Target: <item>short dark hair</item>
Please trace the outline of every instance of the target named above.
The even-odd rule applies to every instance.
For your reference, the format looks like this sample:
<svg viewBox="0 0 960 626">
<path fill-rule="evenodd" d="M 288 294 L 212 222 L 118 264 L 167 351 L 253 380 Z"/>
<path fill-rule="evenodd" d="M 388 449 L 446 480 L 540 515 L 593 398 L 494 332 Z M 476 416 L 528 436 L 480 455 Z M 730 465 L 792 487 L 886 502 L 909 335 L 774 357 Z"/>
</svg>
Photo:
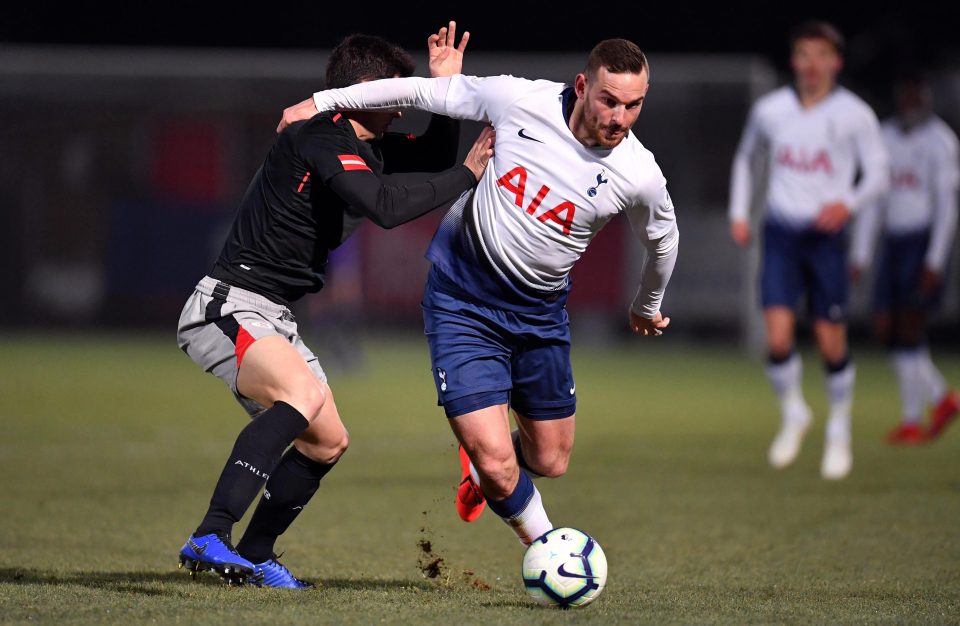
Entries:
<svg viewBox="0 0 960 626">
<path fill-rule="evenodd" d="M 607 39 L 597 44 L 589 54 L 584 72 L 589 77 L 595 76 L 596 72 L 602 67 L 613 73 L 629 73 L 640 74 L 645 70 L 649 73 L 649 66 L 645 55 L 637 45 L 627 39 Z"/>
<path fill-rule="evenodd" d="M 844 38 L 839 29 L 829 22 L 817 20 L 807 20 L 796 26 L 791 32 L 789 42 L 791 51 L 800 39 L 819 39 L 824 40 L 831 44 L 839 55 L 843 55 L 845 44 Z"/>
<path fill-rule="evenodd" d="M 342 40 L 332 51 L 326 66 L 326 88 L 341 88 L 361 82 L 398 76 L 407 77 L 413 74 L 415 63 L 409 54 L 401 48 L 380 37 L 361 34 L 353 34 Z"/>
</svg>

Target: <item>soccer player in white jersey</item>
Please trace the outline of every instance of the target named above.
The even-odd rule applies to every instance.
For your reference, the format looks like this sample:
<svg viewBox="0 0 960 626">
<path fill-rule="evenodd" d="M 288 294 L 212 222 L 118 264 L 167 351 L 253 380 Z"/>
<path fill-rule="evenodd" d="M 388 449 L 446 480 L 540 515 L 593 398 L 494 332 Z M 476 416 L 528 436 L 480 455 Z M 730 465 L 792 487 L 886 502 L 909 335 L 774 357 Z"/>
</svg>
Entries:
<svg viewBox="0 0 960 626">
<path fill-rule="evenodd" d="M 625 213 L 648 254 L 639 291 L 628 312 L 631 329 L 643 336 L 659 336 L 670 321 L 659 313 L 661 300 L 675 262 L 679 236 L 665 179 L 653 157 L 630 132 L 647 94 L 649 70 L 645 55 L 630 41 L 614 39 L 598 43 L 572 86 L 549 81 L 500 76 L 483 78 L 460 75 L 445 79 L 410 78 L 367 82 L 361 88 L 324 91 L 284 112 L 286 121 L 330 109 L 419 108 L 455 117 L 492 123 L 497 133 L 495 154 L 475 193 L 464 194 L 443 220 L 426 255 L 433 262 L 422 304 L 437 393 L 461 446 L 462 481 L 457 498 L 457 511 L 466 522 L 477 518 L 485 503 L 511 527 L 525 545 L 553 528 L 531 477 L 565 474 L 573 444 L 576 396 L 569 355 L 570 335 L 565 303 L 570 286 L 569 272 L 595 234 L 613 217 Z M 509 410 L 513 410 L 518 429 L 511 433 Z"/>
<path fill-rule="evenodd" d="M 915 74 L 900 77 L 895 88 L 896 115 L 882 124 L 882 134 L 890 156 L 890 193 L 883 200 L 868 208 L 858 219 L 854 234 L 851 274 L 856 278 L 868 267 L 875 235 L 879 230 L 883 238 L 874 291 L 874 325 L 877 336 L 890 350 L 890 360 L 898 381 L 901 399 L 901 422 L 886 436 L 890 444 L 915 444 L 936 438 L 960 411 L 960 396 L 950 388 L 932 361 L 925 340 L 926 315 L 939 304 L 943 279 L 957 226 L 957 197 L 960 174 L 957 136 L 940 118 L 933 114 L 930 88 L 922 76 Z M 932 405 L 929 425 L 925 430 L 920 422 L 926 404 Z"/>
<path fill-rule="evenodd" d="M 825 366 L 830 408 L 820 475 L 827 479 L 843 479 L 851 470 L 850 426 L 855 374 L 848 347 L 846 331 L 847 293 L 846 224 L 857 210 L 881 196 L 887 188 L 887 160 L 875 114 L 862 100 L 835 82 L 842 65 L 842 36 L 833 26 L 822 22 L 806 22 L 791 35 L 791 63 L 796 81 L 762 97 L 753 105 L 733 163 L 729 212 L 732 239 L 743 247 L 751 241 L 749 210 L 754 183 L 751 165 L 755 157 L 765 158 L 768 174 L 764 225 L 761 297 L 764 310 L 768 354 L 767 375 L 781 404 L 781 427 L 768 452 L 769 463 L 779 469 L 794 462 L 813 416 L 802 394 L 802 363 L 795 346 L 796 306 L 806 293 L 816 342 Z"/>
</svg>

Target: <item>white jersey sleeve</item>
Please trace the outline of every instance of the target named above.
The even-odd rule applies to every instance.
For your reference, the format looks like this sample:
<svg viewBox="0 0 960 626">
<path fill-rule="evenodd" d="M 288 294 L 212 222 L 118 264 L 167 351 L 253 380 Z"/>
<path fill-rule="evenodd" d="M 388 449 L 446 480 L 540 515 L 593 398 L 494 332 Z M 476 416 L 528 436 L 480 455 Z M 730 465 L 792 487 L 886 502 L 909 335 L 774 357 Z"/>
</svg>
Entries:
<svg viewBox="0 0 960 626">
<path fill-rule="evenodd" d="M 766 145 L 757 118 L 756 104 L 751 109 L 734 157 L 731 175 L 729 206 L 729 217 L 731 222 L 738 221 L 745 221 L 749 219 L 749 211 L 754 188 L 753 163 L 756 156 Z"/>
<path fill-rule="evenodd" d="M 850 252 L 850 262 L 852 266 L 864 270 L 870 267 L 877 236 L 881 229 L 882 217 L 885 213 L 885 199 L 866 205 L 858 212 L 853 222 Z"/>
<path fill-rule="evenodd" d="M 858 130 L 852 134 L 859 162 L 860 178 L 847 200 L 847 206 L 854 214 L 866 205 L 878 201 L 889 189 L 889 165 L 887 153 L 876 116 L 870 108 L 864 104 L 858 120 L 859 124 Z"/>
<path fill-rule="evenodd" d="M 933 212 L 931 227 L 931 237 L 925 261 L 926 266 L 935 272 L 942 272 L 949 258 L 950 252 L 957 226 L 958 215 L 957 196 L 960 185 L 960 163 L 958 153 L 958 143 L 955 135 L 943 133 L 934 157 L 934 173 L 932 182 Z"/>
<path fill-rule="evenodd" d="M 636 203 L 625 210 L 632 229 L 646 249 L 647 253 L 641 277 L 641 283 L 631 307 L 633 312 L 642 317 L 652 319 L 660 309 L 662 299 L 674 268 L 678 253 L 679 233 L 676 223 L 672 201 L 666 187 L 666 179 L 658 172 L 658 177 L 651 179 Z"/>
<path fill-rule="evenodd" d="M 481 77 L 457 75 L 451 77 L 431 78 L 410 77 L 378 80 L 359 83 L 348 87 L 317 92 L 312 97 L 319 112 L 336 109 L 345 110 L 369 110 L 415 108 L 459 119 L 466 119 L 497 124 L 500 114 L 534 81 L 508 76 Z"/>
</svg>

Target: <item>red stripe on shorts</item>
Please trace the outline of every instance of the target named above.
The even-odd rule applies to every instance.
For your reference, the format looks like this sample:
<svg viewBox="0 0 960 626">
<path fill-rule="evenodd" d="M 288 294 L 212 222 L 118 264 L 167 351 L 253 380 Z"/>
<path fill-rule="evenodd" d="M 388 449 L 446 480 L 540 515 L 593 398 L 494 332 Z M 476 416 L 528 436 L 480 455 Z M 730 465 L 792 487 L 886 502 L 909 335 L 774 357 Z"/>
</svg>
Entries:
<svg viewBox="0 0 960 626">
<path fill-rule="evenodd" d="M 235 350 L 237 358 L 237 362 L 238 368 L 241 363 L 246 351 L 256 340 L 247 330 L 240 326 L 237 335 L 235 343 Z"/>
</svg>

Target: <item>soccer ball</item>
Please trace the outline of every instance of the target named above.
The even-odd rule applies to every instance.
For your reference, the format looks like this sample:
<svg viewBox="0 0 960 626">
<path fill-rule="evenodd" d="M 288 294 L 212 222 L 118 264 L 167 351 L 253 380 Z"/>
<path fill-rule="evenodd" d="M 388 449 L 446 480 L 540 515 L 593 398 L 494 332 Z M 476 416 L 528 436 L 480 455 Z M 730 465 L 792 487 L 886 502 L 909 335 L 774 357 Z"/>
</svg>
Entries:
<svg viewBox="0 0 960 626">
<path fill-rule="evenodd" d="M 549 606 L 570 607 L 584 606 L 597 598 L 604 588 L 607 574 L 607 563 L 605 555 L 599 544 L 592 537 L 577 529 L 564 527 L 554 529 L 536 539 L 526 550 L 522 564 L 522 575 L 525 587 L 531 598 L 541 604 Z"/>
</svg>

